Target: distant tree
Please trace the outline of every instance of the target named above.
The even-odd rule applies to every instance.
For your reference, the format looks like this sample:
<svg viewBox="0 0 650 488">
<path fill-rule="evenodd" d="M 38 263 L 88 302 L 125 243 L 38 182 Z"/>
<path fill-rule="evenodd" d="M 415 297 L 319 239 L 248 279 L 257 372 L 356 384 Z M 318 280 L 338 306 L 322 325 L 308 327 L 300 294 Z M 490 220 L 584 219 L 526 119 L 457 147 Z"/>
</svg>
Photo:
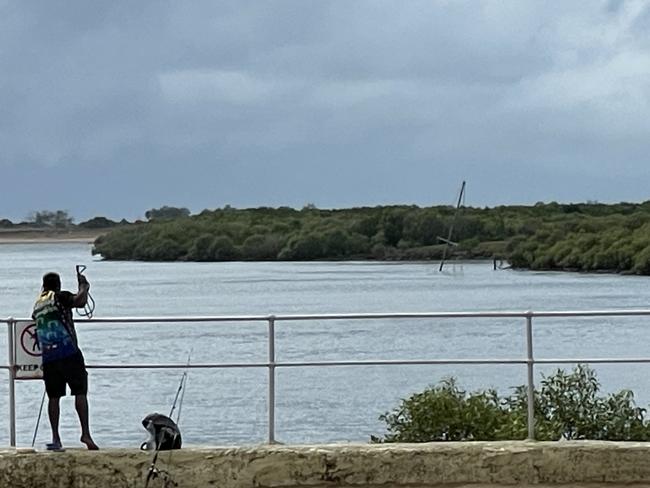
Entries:
<svg viewBox="0 0 650 488">
<path fill-rule="evenodd" d="M 192 261 L 210 261 L 214 259 L 211 248 L 215 238 L 210 234 L 204 234 L 194 239 L 188 253 L 188 259 Z"/>
<path fill-rule="evenodd" d="M 173 240 L 165 237 L 160 240 L 155 242 L 149 250 L 149 260 L 158 261 L 174 261 L 180 259 L 185 254 L 185 250 L 180 244 Z"/>
<path fill-rule="evenodd" d="M 67 212 L 62 210 L 52 211 L 42 210 L 44 211 L 36 211 L 32 213 L 27 221 L 37 227 L 44 227 L 67 228 L 73 224 L 73 219 Z"/>
<path fill-rule="evenodd" d="M 282 240 L 271 234 L 260 235 L 260 233 L 247 237 L 242 246 L 242 252 L 247 259 L 258 261 L 275 259 L 282 248 L 283 244 Z"/>
<path fill-rule="evenodd" d="M 322 258 L 324 249 L 322 235 L 314 233 L 296 236 L 290 239 L 286 245 L 280 252 L 277 259 L 284 260 L 312 260 Z"/>
<path fill-rule="evenodd" d="M 98 216 L 78 224 L 79 227 L 88 228 L 92 229 L 113 227 L 118 223 L 114 221 L 102 216 Z"/>
<path fill-rule="evenodd" d="M 403 233 L 403 238 L 409 241 L 419 243 L 422 245 L 430 245 L 438 243 L 437 237 L 445 234 L 445 227 L 443 222 L 439 217 L 435 211 L 425 211 L 411 212 L 404 218 Z"/>
<path fill-rule="evenodd" d="M 9 228 L 13 226 L 13 223 L 8 219 L 0 219 L 0 228 Z"/>
<path fill-rule="evenodd" d="M 382 217 L 382 221 L 385 239 L 387 244 L 395 247 L 402 237 L 403 228 L 406 211 L 403 209 L 387 208 Z"/>
<path fill-rule="evenodd" d="M 371 215 L 373 216 L 363 217 L 353 223 L 352 230 L 358 233 L 366 236 L 371 237 L 376 234 L 378 227 L 380 223 L 380 219 L 378 215 Z"/>
<path fill-rule="evenodd" d="M 238 253 L 231 238 L 227 236 L 217 236 L 213 242 L 210 248 L 210 252 L 213 257 L 214 261 L 227 261 L 236 259 L 238 257 Z"/>
<path fill-rule="evenodd" d="M 146 211 L 145 216 L 149 221 L 154 220 L 166 220 L 189 217 L 190 213 L 189 209 L 185 208 L 171 207 L 167 206 L 163 206 L 163 207 Z"/>
</svg>

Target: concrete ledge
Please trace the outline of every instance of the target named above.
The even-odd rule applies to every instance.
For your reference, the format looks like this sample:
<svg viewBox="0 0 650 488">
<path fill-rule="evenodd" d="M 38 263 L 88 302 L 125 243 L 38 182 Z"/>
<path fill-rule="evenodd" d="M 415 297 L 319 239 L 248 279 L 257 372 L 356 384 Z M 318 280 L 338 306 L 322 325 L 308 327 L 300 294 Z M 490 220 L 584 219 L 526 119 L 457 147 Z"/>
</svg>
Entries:
<svg viewBox="0 0 650 488">
<path fill-rule="evenodd" d="M 303 487 L 453 487 L 536 486 L 540 488 L 562 485 L 566 487 L 650 486 L 650 443 L 582 442 L 481 442 L 417 444 L 290 446 L 264 446 L 232 448 L 185 448 L 173 452 L 169 463 L 169 452 L 160 452 L 158 467 L 168 471 L 180 488 Z M 4 449 L 0 451 L 0 488 L 139 488 L 144 486 L 144 480 L 152 454 L 131 449 L 110 449 L 94 452 L 74 449 L 59 453 Z M 150 484 L 151 488 L 164 486 L 158 478 Z"/>
</svg>

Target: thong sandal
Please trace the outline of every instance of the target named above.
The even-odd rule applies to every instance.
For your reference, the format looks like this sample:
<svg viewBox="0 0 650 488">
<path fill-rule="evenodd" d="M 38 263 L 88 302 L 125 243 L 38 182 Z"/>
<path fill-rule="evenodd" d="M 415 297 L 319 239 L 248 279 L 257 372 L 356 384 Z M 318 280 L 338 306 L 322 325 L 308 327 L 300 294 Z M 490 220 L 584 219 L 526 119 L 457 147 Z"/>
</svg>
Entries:
<svg viewBox="0 0 650 488">
<path fill-rule="evenodd" d="M 54 442 L 52 443 L 47 443 L 45 448 L 49 451 L 58 452 L 64 452 L 65 450 L 60 442 Z"/>
</svg>

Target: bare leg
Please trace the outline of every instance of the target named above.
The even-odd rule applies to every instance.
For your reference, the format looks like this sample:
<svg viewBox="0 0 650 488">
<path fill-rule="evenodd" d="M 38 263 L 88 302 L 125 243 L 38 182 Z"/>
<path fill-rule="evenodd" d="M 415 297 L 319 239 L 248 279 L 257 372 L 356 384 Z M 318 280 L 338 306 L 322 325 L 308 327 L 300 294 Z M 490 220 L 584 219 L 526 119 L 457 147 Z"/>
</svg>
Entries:
<svg viewBox="0 0 650 488">
<path fill-rule="evenodd" d="M 51 427 L 52 435 L 52 443 L 56 443 L 60 444 L 59 426 L 60 410 L 60 397 L 54 398 L 48 398 L 48 415 Z"/>
<path fill-rule="evenodd" d="M 89 426 L 89 409 L 86 395 L 75 395 L 75 408 L 77 412 L 82 429 L 81 442 L 85 444 L 89 450 L 98 450 L 99 448 L 94 442 L 91 436 Z"/>
</svg>

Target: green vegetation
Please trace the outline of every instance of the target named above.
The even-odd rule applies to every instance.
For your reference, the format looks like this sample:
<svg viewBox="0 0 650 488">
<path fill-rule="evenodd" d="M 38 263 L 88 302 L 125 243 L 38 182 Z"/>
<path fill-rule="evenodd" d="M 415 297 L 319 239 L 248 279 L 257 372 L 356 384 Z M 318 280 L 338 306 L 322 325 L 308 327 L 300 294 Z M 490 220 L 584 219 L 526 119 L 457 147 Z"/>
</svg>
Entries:
<svg viewBox="0 0 650 488">
<path fill-rule="evenodd" d="M 170 219 L 152 219 L 148 222 L 113 230 L 95 241 L 95 251 L 107 259 L 164 261 L 169 260 L 219 261 L 224 260 L 305 260 L 378 259 L 440 259 L 443 249 L 436 237 L 446 233 L 454 212 L 452 207 L 421 208 L 414 206 L 394 206 L 332 210 L 322 210 L 309 206 L 300 210 L 284 207 L 277 208 L 235 209 L 228 207 L 211 211 L 206 210 L 195 216 Z M 454 239 L 461 242 L 458 252 L 469 257 L 491 257 L 496 251 L 504 249 L 506 238 L 517 234 L 516 230 L 505 228 L 501 214 L 490 210 L 466 209 L 456 224 Z"/>
<path fill-rule="evenodd" d="M 116 228 L 95 241 L 95 251 L 106 259 L 163 261 L 170 260 L 215 261 L 240 260 L 333 260 L 356 259 L 401 260 L 436 260 L 442 258 L 443 246 L 437 238 L 446 235 L 453 220 L 454 207 L 386 206 L 325 210 L 310 205 L 300 210 L 285 207 L 275 208 L 235 209 L 228 206 L 222 209 L 204 211 L 191 217 L 185 208 L 164 207 L 147 211 L 148 222 Z M 460 244 L 453 249 L 452 258 L 495 258 L 507 260 L 513 267 L 546 270 L 606 271 L 650 275 L 650 202 L 639 204 L 561 204 L 553 203 L 530 206 L 501 206 L 493 208 L 462 208 L 451 238 Z"/>
<path fill-rule="evenodd" d="M 563 212 L 546 219 L 528 232 L 511 240 L 508 246 L 508 256 L 513 266 L 540 270 L 551 269 L 586 271 L 597 271 L 601 270 L 639 274 L 650 274 L 650 202 L 639 204 L 596 205 L 557 205 Z"/>
<path fill-rule="evenodd" d="M 110 228 L 119 224 L 116 222 L 107 218 L 99 216 L 80 223 L 79 222 L 78 227 L 89 229 L 101 229 Z"/>
<path fill-rule="evenodd" d="M 189 209 L 165 206 L 146 211 L 147 222 L 114 221 L 98 216 L 76 225 L 65 210 L 33 212 L 25 222 L 15 224 L 6 219 L 0 220 L 0 231 L 31 229 L 67 233 L 77 230 L 98 230 L 103 234 L 95 242 L 94 252 L 109 260 L 191 261 L 270 260 L 340 260 L 361 259 L 390 260 L 440 260 L 445 246 L 437 237 L 447 235 L 454 219 L 455 208 L 448 206 L 421 207 L 410 205 L 366 207 L 344 209 L 319 209 L 310 204 L 299 210 L 287 207 L 271 208 L 236 209 L 228 206 L 191 215 Z M 579 204 L 538 203 L 532 206 L 500 206 L 492 208 L 463 207 L 455 223 L 451 239 L 459 244 L 451 249 L 450 258 L 482 258 L 503 260 L 515 268 L 543 270 L 598 271 L 650 275 L 650 201 L 639 204 L 628 203 L 610 204 L 587 203 Z"/>
<path fill-rule="evenodd" d="M 121 225 L 130 224 L 125 219 L 120 222 L 114 221 L 102 216 L 98 216 L 77 224 L 74 223 L 74 218 L 65 210 L 58 210 L 54 211 L 46 210 L 37 211 L 31 212 L 27 219 L 19 223 L 15 223 L 8 219 L 0 219 L 0 228 L 9 230 L 28 229 L 33 229 L 57 231 L 73 231 L 78 228 L 85 229 L 105 229 Z"/>
<path fill-rule="evenodd" d="M 29 222 L 33 224 L 36 228 L 37 227 L 68 228 L 72 226 L 73 220 L 66 211 L 58 210 L 56 212 L 44 210 L 34 212 L 30 217 Z"/>
<path fill-rule="evenodd" d="M 164 206 L 158 209 L 151 209 L 145 212 L 145 217 L 149 220 L 169 220 L 178 218 L 189 217 L 190 213 L 189 209 L 185 208 L 180 208 L 174 207 Z"/>
<path fill-rule="evenodd" d="M 479 391 L 469 394 L 459 388 L 454 379 L 446 379 L 436 386 L 428 388 L 423 392 L 412 395 L 391 412 L 384 413 L 379 418 L 387 424 L 387 433 L 382 437 L 371 436 L 372 442 L 416 442 L 482 440 L 514 440 L 527 438 L 527 395 L 525 386 L 516 387 L 512 395 L 501 399 L 494 390 Z M 535 439 L 540 440 L 578 439 L 646 441 L 650 440 L 650 424 L 646 416 L 646 410 L 635 405 L 633 392 L 626 390 L 604 396 L 599 395 L 600 385 L 593 370 L 583 365 L 578 365 L 571 374 L 559 369 L 552 375 L 541 379 L 541 387 L 534 393 L 535 415 Z"/>
</svg>

